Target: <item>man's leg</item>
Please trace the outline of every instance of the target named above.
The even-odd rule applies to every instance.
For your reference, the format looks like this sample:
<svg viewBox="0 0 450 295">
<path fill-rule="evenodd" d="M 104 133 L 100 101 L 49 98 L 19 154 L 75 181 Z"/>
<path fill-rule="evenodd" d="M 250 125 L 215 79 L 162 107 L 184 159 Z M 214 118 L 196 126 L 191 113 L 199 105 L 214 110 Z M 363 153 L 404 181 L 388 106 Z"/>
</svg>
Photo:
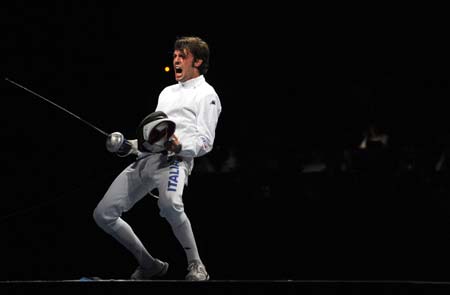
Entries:
<svg viewBox="0 0 450 295">
<path fill-rule="evenodd" d="M 201 260 L 199 254 L 190 221 L 184 210 L 184 205 L 182 199 L 183 190 L 186 182 L 187 172 L 186 168 L 183 162 L 173 161 L 169 167 L 158 170 L 157 177 L 159 196 L 158 205 L 160 209 L 160 215 L 166 219 L 169 223 L 177 240 L 179 241 L 185 252 L 188 264 L 189 273 L 185 278 L 189 280 L 208 280 L 209 277 Z"/>
<path fill-rule="evenodd" d="M 148 188 L 142 184 L 141 180 L 138 173 L 138 164 L 134 163 L 121 172 L 111 185 L 102 199 L 98 204 L 94 211 L 93 217 L 99 227 L 112 236 L 121 244 L 129 250 L 143 268 L 151 268 L 155 262 L 155 258 L 151 256 L 147 250 L 129 225 L 121 217 L 122 213 L 127 211 L 132 208 L 134 204 L 144 197 L 148 193 Z"/>
</svg>

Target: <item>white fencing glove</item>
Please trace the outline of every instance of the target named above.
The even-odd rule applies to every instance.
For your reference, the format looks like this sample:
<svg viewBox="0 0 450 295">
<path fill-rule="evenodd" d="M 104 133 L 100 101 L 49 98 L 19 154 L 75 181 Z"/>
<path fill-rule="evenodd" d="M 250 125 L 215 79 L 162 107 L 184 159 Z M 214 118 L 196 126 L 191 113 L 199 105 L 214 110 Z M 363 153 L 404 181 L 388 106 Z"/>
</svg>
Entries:
<svg viewBox="0 0 450 295">
<path fill-rule="evenodd" d="M 138 155 L 138 144 L 137 139 L 133 140 L 128 140 L 119 132 L 112 132 L 107 138 L 106 143 L 106 147 L 108 151 L 116 154 L 120 157 L 125 157 L 132 154 L 137 155 Z"/>
</svg>

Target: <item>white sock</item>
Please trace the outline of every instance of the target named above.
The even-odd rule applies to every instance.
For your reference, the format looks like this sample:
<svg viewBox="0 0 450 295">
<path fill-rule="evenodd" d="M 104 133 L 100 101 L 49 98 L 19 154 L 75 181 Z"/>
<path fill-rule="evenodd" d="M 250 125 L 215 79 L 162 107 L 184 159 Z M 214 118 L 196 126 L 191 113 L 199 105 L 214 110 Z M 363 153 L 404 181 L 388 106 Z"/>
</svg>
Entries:
<svg viewBox="0 0 450 295">
<path fill-rule="evenodd" d="M 118 218 L 113 228 L 114 229 L 111 235 L 130 251 L 134 256 L 137 260 L 140 266 L 145 267 L 151 267 L 155 259 L 151 256 L 142 243 L 136 235 L 130 226 L 122 219 Z"/>
<path fill-rule="evenodd" d="M 191 224 L 189 220 L 186 215 L 183 223 L 176 227 L 172 227 L 174 234 L 182 246 L 185 251 L 186 257 L 188 263 L 194 260 L 201 261 L 199 255 Z"/>
</svg>

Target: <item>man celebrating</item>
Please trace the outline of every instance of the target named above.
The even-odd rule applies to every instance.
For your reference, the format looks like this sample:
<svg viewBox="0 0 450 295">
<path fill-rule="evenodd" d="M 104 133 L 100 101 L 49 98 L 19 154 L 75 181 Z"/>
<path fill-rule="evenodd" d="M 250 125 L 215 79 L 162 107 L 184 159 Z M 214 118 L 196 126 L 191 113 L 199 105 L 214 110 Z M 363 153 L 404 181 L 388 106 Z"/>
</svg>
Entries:
<svg viewBox="0 0 450 295">
<path fill-rule="evenodd" d="M 119 156 L 137 155 L 136 161 L 124 169 L 113 182 L 95 209 L 93 215 L 97 225 L 112 236 L 132 253 L 138 262 L 138 267 L 130 278 L 134 280 L 144 280 L 162 276 L 168 271 L 168 264 L 152 256 L 133 231 L 129 224 L 120 216 L 155 188 L 159 191 L 158 202 L 161 216 L 168 220 L 174 234 L 184 250 L 187 258 L 187 271 L 186 280 L 197 281 L 209 280 L 209 276 L 199 254 L 190 221 L 184 209 L 182 196 L 184 187 L 193 168 L 194 158 L 205 155 L 212 150 L 215 137 L 215 131 L 222 108 L 219 98 L 215 90 L 204 78 L 209 66 L 209 45 L 197 36 L 179 37 L 174 43 L 173 64 L 176 83 L 167 87 L 161 91 L 155 112 L 146 117 L 139 125 L 137 139 L 131 140 L 110 136 L 107 142 L 108 150 L 116 152 Z"/>
</svg>

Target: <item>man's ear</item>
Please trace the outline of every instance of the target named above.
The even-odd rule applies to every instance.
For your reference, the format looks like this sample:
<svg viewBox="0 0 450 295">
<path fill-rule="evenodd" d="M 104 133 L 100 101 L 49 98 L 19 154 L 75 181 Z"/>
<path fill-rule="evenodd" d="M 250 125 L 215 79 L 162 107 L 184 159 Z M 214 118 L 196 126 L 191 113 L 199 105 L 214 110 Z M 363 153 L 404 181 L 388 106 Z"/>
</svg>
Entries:
<svg viewBox="0 0 450 295">
<path fill-rule="evenodd" d="M 194 62 L 194 66 L 198 68 L 199 66 L 200 68 L 200 66 L 203 62 L 203 60 L 202 59 L 198 59 Z"/>
</svg>

